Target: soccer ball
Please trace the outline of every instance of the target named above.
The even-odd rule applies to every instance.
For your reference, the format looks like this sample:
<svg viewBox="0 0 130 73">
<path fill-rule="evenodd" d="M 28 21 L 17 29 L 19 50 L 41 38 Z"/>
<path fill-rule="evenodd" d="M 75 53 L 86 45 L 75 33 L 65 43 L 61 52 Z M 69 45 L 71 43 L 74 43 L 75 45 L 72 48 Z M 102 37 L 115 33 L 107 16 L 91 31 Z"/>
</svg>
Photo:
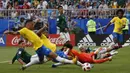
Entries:
<svg viewBox="0 0 130 73">
<path fill-rule="evenodd" d="M 82 70 L 85 71 L 90 71 L 91 69 L 91 64 L 89 63 L 84 63 L 82 66 Z"/>
</svg>

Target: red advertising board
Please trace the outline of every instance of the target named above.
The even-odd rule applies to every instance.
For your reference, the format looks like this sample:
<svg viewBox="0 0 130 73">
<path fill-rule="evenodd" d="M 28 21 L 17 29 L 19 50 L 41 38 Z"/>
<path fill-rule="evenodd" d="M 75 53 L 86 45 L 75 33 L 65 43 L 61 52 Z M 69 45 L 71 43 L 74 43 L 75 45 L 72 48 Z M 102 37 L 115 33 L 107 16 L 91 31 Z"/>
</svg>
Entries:
<svg viewBox="0 0 130 73">
<path fill-rule="evenodd" d="M 15 35 L 6 35 L 6 39 L 7 37 L 6 42 L 6 46 L 18 46 L 18 43 L 20 39 L 20 36 L 18 35 L 13 36 Z M 49 37 L 50 41 L 58 46 L 63 46 L 63 44 L 66 43 L 62 40 L 64 39 L 59 38 L 60 36 L 61 35 L 54 34 L 50 34 Z M 71 41 L 71 43 L 74 47 L 75 45 L 75 35 L 73 34 L 70 35 Z M 29 42 L 27 42 L 27 45 L 30 46 L 32 44 Z"/>
</svg>

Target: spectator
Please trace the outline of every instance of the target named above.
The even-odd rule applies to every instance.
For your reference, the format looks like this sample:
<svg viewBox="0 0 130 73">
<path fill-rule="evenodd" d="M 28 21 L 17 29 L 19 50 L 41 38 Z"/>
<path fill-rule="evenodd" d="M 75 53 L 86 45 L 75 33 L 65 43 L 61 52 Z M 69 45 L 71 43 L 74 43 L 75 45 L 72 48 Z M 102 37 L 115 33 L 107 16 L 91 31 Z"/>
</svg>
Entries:
<svg viewBox="0 0 130 73">
<path fill-rule="evenodd" d="M 92 9 L 91 2 L 87 2 L 86 5 L 87 10 L 88 9 Z"/>
<path fill-rule="evenodd" d="M 14 4 L 14 9 L 21 9 L 21 8 L 18 3 L 17 0 Z"/>
<path fill-rule="evenodd" d="M 54 0 L 50 0 L 48 3 L 48 7 L 49 9 L 53 9 L 56 8 L 56 4 Z"/>
<path fill-rule="evenodd" d="M 98 8 L 97 3 L 98 2 L 93 2 L 92 7 L 92 9 L 97 9 Z"/>
<path fill-rule="evenodd" d="M 118 8 L 118 4 L 116 0 L 113 0 L 112 3 L 111 7 L 112 5 L 112 8 Z"/>
<path fill-rule="evenodd" d="M 30 8 L 31 4 L 28 0 L 24 0 L 24 4 L 28 5 Z"/>
<path fill-rule="evenodd" d="M 103 18 L 105 18 L 107 14 L 108 9 L 108 5 L 103 1 L 102 1 L 98 8 L 100 16 L 98 17 Z M 105 15 L 105 17 L 103 16 L 101 15 Z"/>
<path fill-rule="evenodd" d="M 130 2 L 126 5 L 127 13 L 127 18 L 130 18 Z"/>
<path fill-rule="evenodd" d="M 8 10 L 14 9 L 11 3 L 9 1 L 7 4 L 7 8 L 5 9 L 10 9 Z"/>
<path fill-rule="evenodd" d="M 30 9 L 30 6 L 26 3 L 24 3 L 22 7 L 22 9 Z"/>
<path fill-rule="evenodd" d="M 57 15 L 57 10 L 53 10 L 51 13 L 50 17 L 51 19 L 55 19 Z"/>
<path fill-rule="evenodd" d="M 78 9 L 84 8 L 83 7 L 82 3 L 84 2 L 80 2 L 78 5 Z"/>
<path fill-rule="evenodd" d="M 3 10 L 4 9 L 3 4 L 1 1 L 0 6 L 0 10 Z"/>
<path fill-rule="evenodd" d="M 64 3 L 61 5 L 65 11 L 66 10 L 68 9 L 68 4 L 67 6 L 66 2 L 62 2 Z"/>
<path fill-rule="evenodd" d="M 19 21 L 17 23 L 18 30 L 24 27 L 25 22 L 25 18 L 23 17 L 21 17 Z"/>
<path fill-rule="evenodd" d="M 38 4 L 37 9 L 43 9 L 43 1 L 40 1 L 39 6 Z"/>
<path fill-rule="evenodd" d="M 34 3 L 32 3 L 30 8 L 33 9 L 37 9 L 37 6 L 34 5 Z"/>
<path fill-rule="evenodd" d="M 18 19 L 16 17 L 16 22 L 13 28 L 12 29 L 13 31 L 17 31 L 24 27 L 25 21 L 24 17 L 21 17 L 19 21 L 17 21 Z"/>
<path fill-rule="evenodd" d="M 1 1 L 0 4 L 0 17 L 4 16 L 3 15 L 3 11 L 2 10 L 4 9 Z"/>
<path fill-rule="evenodd" d="M 90 18 L 86 25 L 87 29 L 88 29 L 88 33 L 91 35 L 92 34 L 96 34 L 96 22 L 94 21 L 92 16 L 88 17 Z"/>
<path fill-rule="evenodd" d="M 100 10 L 104 9 L 108 9 L 108 5 L 103 1 L 102 1 L 98 8 L 98 9 L 102 9 Z"/>
<path fill-rule="evenodd" d="M 73 27 L 77 24 L 73 19 L 72 21 L 71 17 L 69 17 L 67 22 L 67 26 L 69 29 L 69 31 L 71 31 L 75 28 Z"/>
<path fill-rule="evenodd" d="M 43 4 L 43 9 L 47 9 L 48 5 L 47 1 L 45 0 L 40 0 L 43 2 L 42 6 Z"/>
<path fill-rule="evenodd" d="M 119 8 L 125 8 L 125 6 L 126 0 L 117 0 L 118 2 Z"/>
<path fill-rule="evenodd" d="M 8 5 L 9 0 L 3 0 L 2 2 L 4 9 L 7 8 L 7 3 Z"/>
<path fill-rule="evenodd" d="M 23 5 L 24 4 L 24 0 L 18 0 L 19 4 L 19 5 Z"/>
<path fill-rule="evenodd" d="M 36 8 L 39 4 L 39 1 L 38 0 L 34 0 L 33 3 Z"/>
</svg>

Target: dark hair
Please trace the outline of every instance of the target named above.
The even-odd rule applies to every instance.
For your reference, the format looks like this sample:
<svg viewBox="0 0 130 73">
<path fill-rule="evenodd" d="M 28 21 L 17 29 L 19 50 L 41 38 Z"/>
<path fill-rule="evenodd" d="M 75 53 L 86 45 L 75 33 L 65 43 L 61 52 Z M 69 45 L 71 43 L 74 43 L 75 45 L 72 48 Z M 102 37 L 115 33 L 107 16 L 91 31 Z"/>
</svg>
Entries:
<svg viewBox="0 0 130 73">
<path fill-rule="evenodd" d="M 60 7 L 64 8 L 62 6 L 58 6 L 58 10 Z"/>
<path fill-rule="evenodd" d="M 65 47 L 72 49 L 73 48 L 72 44 L 68 43 L 64 44 Z"/>
<path fill-rule="evenodd" d="M 123 15 L 124 14 L 124 10 L 120 9 L 116 11 L 117 16 L 120 11 Z"/>
<path fill-rule="evenodd" d="M 32 22 L 34 21 L 32 19 L 28 19 L 27 21 L 26 19 L 25 25 L 25 27 L 27 23 Z"/>
</svg>

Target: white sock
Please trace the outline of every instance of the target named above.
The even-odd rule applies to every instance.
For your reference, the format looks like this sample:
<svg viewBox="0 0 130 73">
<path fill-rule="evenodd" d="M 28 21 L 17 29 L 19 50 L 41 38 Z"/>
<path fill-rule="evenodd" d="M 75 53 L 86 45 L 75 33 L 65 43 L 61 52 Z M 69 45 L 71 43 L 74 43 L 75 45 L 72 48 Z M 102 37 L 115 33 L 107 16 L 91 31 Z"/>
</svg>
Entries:
<svg viewBox="0 0 130 73">
<path fill-rule="evenodd" d="M 84 65 L 79 61 L 77 61 L 77 65 L 80 66 Z"/>
<path fill-rule="evenodd" d="M 68 63 L 73 64 L 73 61 L 71 60 L 67 60 L 69 59 L 61 58 L 59 55 L 58 57 L 57 55 L 56 60 L 62 63 Z"/>
<path fill-rule="evenodd" d="M 70 35 L 67 31 L 65 34 L 67 42 L 68 41 L 70 41 Z"/>
<path fill-rule="evenodd" d="M 123 45 L 122 46 L 122 47 L 126 47 L 130 45 L 130 44 L 126 43 Z"/>
<path fill-rule="evenodd" d="M 52 65 L 58 66 L 63 65 L 63 63 L 56 63 Z"/>
</svg>

